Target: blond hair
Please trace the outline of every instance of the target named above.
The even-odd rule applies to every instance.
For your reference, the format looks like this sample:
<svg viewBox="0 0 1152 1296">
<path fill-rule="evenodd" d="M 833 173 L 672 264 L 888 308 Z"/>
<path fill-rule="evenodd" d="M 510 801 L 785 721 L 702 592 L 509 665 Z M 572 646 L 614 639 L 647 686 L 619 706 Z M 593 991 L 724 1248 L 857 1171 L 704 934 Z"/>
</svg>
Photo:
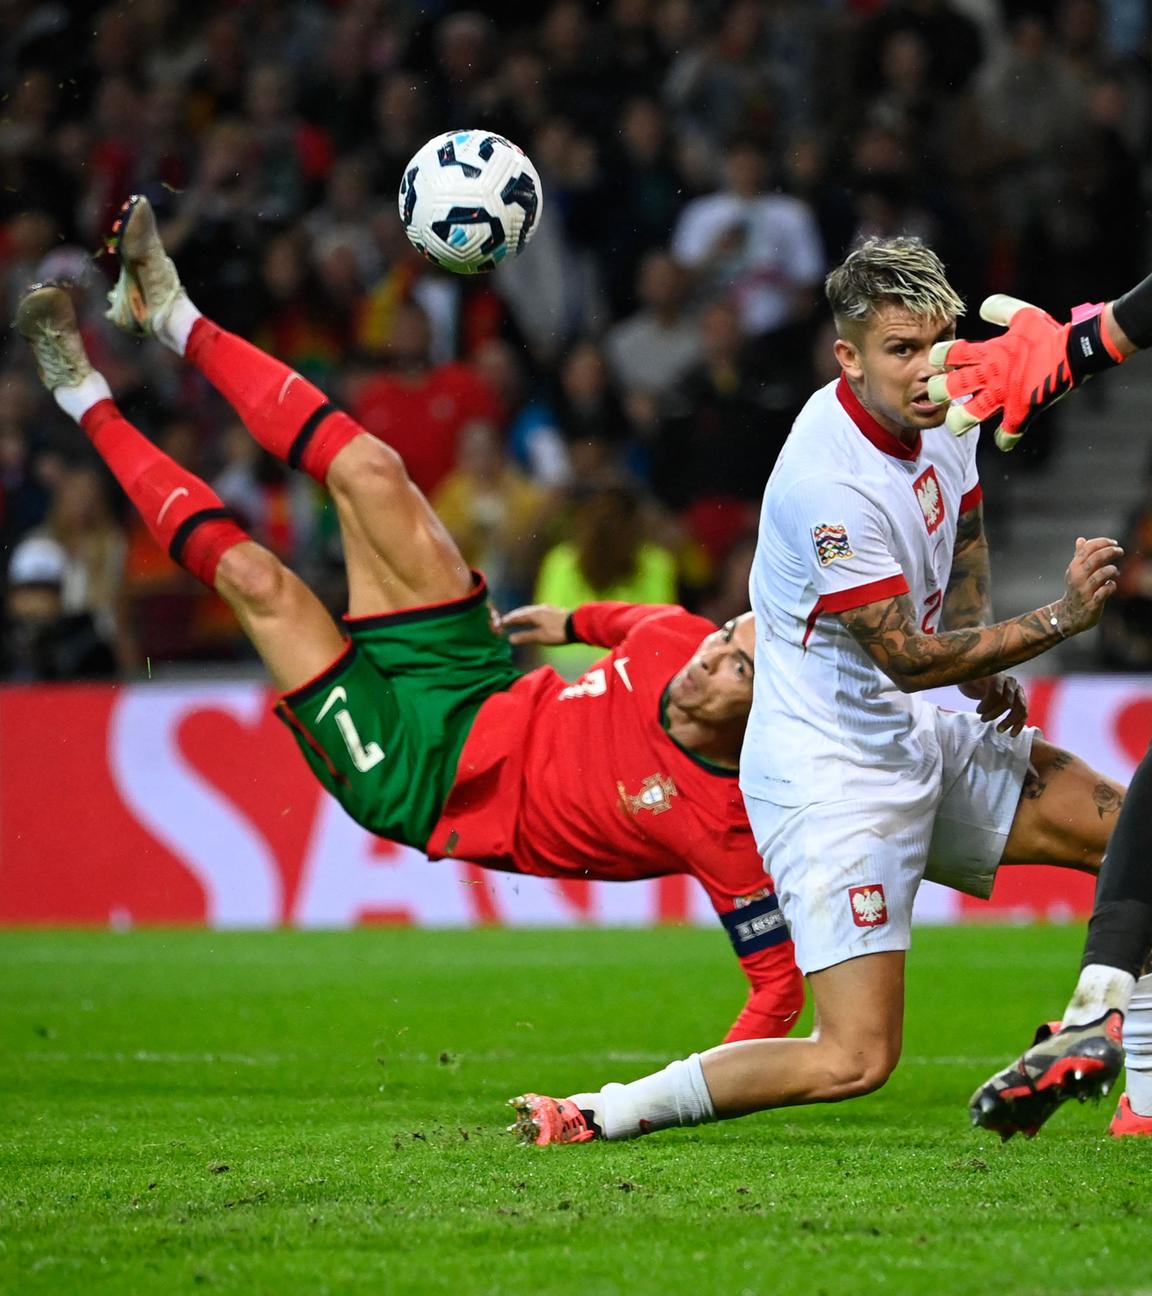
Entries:
<svg viewBox="0 0 1152 1296">
<path fill-rule="evenodd" d="M 956 317 L 965 313 L 964 301 L 949 284 L 940 258 L 917 237 L 898 237 L 889 239 L 870 238 L 848 256 L 825 280 L 825 292 L 841 335 L 856 330 L 884 305 L 896 305 L 916 316 L 928 319 Z"/>
</svg>

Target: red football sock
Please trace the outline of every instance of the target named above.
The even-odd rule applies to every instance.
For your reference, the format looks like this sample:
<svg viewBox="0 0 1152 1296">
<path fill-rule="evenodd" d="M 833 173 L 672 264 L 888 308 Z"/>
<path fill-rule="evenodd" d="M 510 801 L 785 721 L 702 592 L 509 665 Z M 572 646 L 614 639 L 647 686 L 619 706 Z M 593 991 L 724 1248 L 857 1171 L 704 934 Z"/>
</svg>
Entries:
<svg viewBox="0 0 1152 1296">
<path fill-rule="evenodd" d="M 200 479 L 178 465 L 125 420 L 112 400 L 102 400 L 90 408 L 81 419 L 81 426 L 142 517 L 150 532 L 174 559 L 205 584 L 213 588 L 218 562 L 227 549 L 252 538 L 234 521 L 218 496 Z"/>
<path fill-rule="evenodd" d="M 305 472 L 323 485 L 335 454 L 365 430 L 329 402 L 322 392 L 285 364 L 201 316 L 193 326 L 184 354 L 233 406 L 256 441 L 278 459 Z"/>
</svg>

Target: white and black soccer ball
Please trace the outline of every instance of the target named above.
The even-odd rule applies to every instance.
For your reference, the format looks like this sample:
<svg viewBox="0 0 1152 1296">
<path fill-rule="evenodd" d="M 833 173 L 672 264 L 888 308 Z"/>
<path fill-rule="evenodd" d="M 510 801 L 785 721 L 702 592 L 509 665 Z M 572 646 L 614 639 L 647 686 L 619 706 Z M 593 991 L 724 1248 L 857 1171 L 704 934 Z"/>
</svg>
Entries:
<svg viewBox="0 0 1152 1296">
<path fill-rule="evenodd" d="M 473 274 L 489 271 L 506 258 L 522 252 L 537 226 L 542 208 L 542 192 L 538 173 L 522 150 L 500 135 L 485 130 L 456 130 L 434 137 L 416 153 L 406 167 L 399 188 L 398 207 L 408 237 L 416 249 L 431 262 L 454 273 Z"/>
</svg>

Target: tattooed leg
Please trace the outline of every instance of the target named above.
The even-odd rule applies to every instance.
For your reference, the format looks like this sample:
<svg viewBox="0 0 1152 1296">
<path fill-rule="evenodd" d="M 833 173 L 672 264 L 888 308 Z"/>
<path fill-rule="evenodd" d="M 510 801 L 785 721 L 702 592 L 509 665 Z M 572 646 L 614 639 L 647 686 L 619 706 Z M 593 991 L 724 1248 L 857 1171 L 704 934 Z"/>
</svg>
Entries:
<svg viewBox="0 0 1152 1296">
<path fill-rule="evenodd" d="M 1093 872 L 1099 871 L 1109 837 L 1117 823 L 1124 788 L 1092 770 L 1084 761 L 1038 738 L 1033 744 L 1031 765 L 1022 787 L 1020 801 L 1001 863 L 1043 863 L 1061 865 Z"/>
</svg>

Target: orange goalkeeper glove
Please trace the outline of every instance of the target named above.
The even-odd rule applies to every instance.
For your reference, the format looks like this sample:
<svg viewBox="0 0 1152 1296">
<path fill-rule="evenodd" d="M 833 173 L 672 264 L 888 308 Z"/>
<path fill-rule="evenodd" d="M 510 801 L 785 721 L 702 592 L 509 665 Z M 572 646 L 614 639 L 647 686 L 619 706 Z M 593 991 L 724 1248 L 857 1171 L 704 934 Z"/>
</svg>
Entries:
<svg viewBox="0 0 1152 1296">
<path fill-rule="evenodd" d="M 1002 451 L 1012 450 L 1038 414 L 1096 373 L 1119 364 L 1125 357 L 1102 330 L 1103 304 L 1076 306 L 1069 324 L 1061 324 L 1043 310 L 1013 297 L 998 293 L 984 300 L 980 313 L 986 321 L 1008 327 L 1006 333 L 981 343 L 958 340 L 936 343 L 929 358 L 934 365 L 949 366 L 951 371 L 929 379 L 928 396 L 939 404 L 968 397 L 965 403 L 952 405 L 945 421 L 957 436 L 1002 410 L 1002 421 L 995 434 L 996 444 Z"/>
</svg>

